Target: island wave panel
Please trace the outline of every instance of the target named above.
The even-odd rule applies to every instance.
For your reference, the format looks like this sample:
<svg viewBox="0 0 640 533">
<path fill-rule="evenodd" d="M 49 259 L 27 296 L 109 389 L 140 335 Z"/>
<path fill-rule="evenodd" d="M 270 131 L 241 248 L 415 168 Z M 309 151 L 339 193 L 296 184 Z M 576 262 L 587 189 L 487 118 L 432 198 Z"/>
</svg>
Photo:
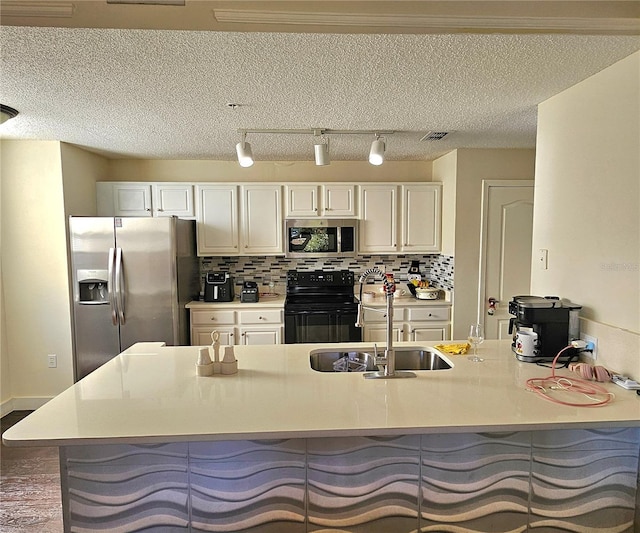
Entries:
<svg viewBox="0 0 640 533">
<path fill-rule="evenodd" d="M 353 533 L 380 533 L 392 531 L 414 531 L 418 528 L 419 436 L 399 437 L 359 437 L 332 439 L 308 439 L 308 511 L 309 531 L 343 531 Z"/>
<path fill-rule="evenodd" d="M 69 531 L 78 533 L 104 531 L 123 533 L 144 530 L 161 530 L 168 533 L 189 530 L 188 498 L 187 444 L 168 444 L 154 446 L 118 445 L 96 446 L 76 446 L 64 448 L 61 452 L 62 479 L 66 486 L 65 496 L 68 500 L 68 515 L 64 520 L 71 525 Z"/>
<path fill-rule="evenodd" d="M 240 441 L 190 444 L 190 466 L 192 531 L 228 532 L 233 531 L 271 533 L 302 533 L 306 532 L 305 521 L 305 440 L 273 440 L 269 441 Z"/>
</svg>

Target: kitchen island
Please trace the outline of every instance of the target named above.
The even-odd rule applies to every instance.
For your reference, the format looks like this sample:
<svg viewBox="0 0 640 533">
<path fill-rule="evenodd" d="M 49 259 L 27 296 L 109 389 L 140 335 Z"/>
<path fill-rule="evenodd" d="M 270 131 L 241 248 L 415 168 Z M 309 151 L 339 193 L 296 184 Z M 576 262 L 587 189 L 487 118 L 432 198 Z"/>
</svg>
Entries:
<svg viewBox="0 0 640 533">
<path fill-rule="evenodd" d="M 637 512 L 640 399 L 634 392 L 606 385 L 617 396 L 611 404 L 596 408 L 567 407 L 547 402 L 524 388 L 527 378 L 546 376 L 550 369 L 516 361 L 508 341 L 486 341 L 479 349 L 484 362 L 474 364 L 464 356 L 449 356 L 452 369 L 419 372 L 416 379 L 366 380 L 359 373 L 319 373 L 309 367 L 309 353 L 315 345 L 235 346 L 240 372 L 230 376 L 195 377 L 198 347 L 165 347 L 158 343 L 141 343 L 130 348 L 37 410 L 2 436 L 6 445 L 60 446 L 65 527 L 69 531 L 132 531 L 149 528 L 165 531 L 367 531 L 552 531 L 564 528 L 573 531 L 632 531 Z M 420 343 L 398 343 L 400 348 Z M 331 349 L 353 345 L 332 345 Z"/>
</svg>

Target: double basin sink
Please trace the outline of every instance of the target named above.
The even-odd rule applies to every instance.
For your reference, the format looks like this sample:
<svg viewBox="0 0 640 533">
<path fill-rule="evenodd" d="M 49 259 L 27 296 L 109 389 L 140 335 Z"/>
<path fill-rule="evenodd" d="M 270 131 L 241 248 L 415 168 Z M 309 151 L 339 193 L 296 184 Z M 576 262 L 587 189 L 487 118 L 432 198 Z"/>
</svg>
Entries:
<svg viewBox="0 0 640 533">
<path fill-rule="evenodd" d="M 369 372 L 379 370 L 374 361 L 375 357 L 373 348 L 359 349 L 334 350 L 318 349 L 310 351 L 310 365 L 313 370 L 320 372 Z M 446 370 L 452 368 L 453 364 L 437 351 L 428 347 L 394 347 L 395 357 L 395 370 L 429 371 L 438 370 Z M 384 355 L 383 350 L 379 350 L 379 356 Z"/>
</svg>

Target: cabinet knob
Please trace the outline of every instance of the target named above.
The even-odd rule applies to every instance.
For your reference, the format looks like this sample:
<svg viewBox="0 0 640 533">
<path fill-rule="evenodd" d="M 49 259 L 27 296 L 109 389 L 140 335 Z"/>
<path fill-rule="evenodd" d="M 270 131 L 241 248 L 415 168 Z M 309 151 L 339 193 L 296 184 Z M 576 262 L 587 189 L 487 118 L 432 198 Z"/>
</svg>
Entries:
<svg viewBox="0 0 640 533">
<path fill-rule="evenodd" d="M 211 321 L 215 321 L 217 319 L 215 317 L 211 317 L 210 319 Z"/>
<path fill-rule="evenodd" d="M 150 212 L 151 210 L 151 208 L 146 208 L 145 211 Z"/>
<path fill-rule="evenodd" d="M 258 319 L 260 320 L 264 320 L 265 318 L 261 316 L 259 316 Z"/>
</svg>

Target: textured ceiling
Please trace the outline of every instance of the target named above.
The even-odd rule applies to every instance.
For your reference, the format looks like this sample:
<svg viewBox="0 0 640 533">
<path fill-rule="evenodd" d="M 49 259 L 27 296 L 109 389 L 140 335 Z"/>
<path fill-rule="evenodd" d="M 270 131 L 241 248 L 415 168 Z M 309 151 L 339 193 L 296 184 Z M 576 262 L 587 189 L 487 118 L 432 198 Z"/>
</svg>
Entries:
<svg viewBox="0 0 640 533">
<path fill-rule="evenodd" d="M 640 49 L 639 36 L 443 34 L 437 35 L 246 33 L 195 31 L 48 28 L 2 26 L 0 30 L 1 59 L 0 102 L 20 110 L 19 116 L 0 126 L 2 138 L 61 140 L 95 150 L 113 157 L 235 160 L 234 144 L 239 140 L 238 128 L 263 129 L 329 128 L 334 129 L 399 130 L 387 139 L 387 160 L 431 160 L 455 148 L 534 147 L 537 104 Z M 313 160 L 312 136 L 248 134 L 256 160 Z M 373 136 L 331 136 L 331 160 L 365 160 Z M 430 130 L 453 132 L 442 141 L 419 141 Z M 226 103 L 240 104 L 236 110 L 228 108 Z"/>
</svg>

